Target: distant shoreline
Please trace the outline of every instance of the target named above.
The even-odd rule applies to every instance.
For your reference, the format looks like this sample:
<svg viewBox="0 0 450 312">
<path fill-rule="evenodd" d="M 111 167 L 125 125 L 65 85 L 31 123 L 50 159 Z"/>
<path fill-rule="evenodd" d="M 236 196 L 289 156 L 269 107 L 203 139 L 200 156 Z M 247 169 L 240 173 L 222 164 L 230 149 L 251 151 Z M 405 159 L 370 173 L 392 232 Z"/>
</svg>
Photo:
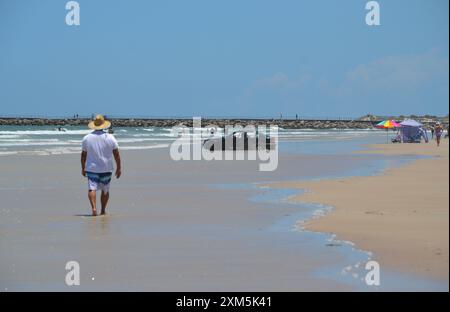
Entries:
<svg viewBox="0 0 450 312">
<path fill-rule="evenodd" d="M 261 125 L 276 125 L 282 128 L 299 129 L 369 129 L 374 127 L 380 120 L 337 119 L 273 119 L 243 118 L 226 118 L 214 119 L 211 118 L 207 119 L 202 119 L 202 127 L 214 125 L 221 127 L 239 124 L 243 126 L 250 125 L 258 126 Z M 0 117 L 0 126 L 78 126 L 86 125 L 91 120 L 88 118 L 60 118 L 4 117 Z M 182 125 L 192 127 L 192 119 L 180 118 L 113 118 L 109 119 L 114 127 L 170 127 Z M 434 121 L 430 122 L 423 122 L 426 126 L 431 125 Z"/>
</svg>

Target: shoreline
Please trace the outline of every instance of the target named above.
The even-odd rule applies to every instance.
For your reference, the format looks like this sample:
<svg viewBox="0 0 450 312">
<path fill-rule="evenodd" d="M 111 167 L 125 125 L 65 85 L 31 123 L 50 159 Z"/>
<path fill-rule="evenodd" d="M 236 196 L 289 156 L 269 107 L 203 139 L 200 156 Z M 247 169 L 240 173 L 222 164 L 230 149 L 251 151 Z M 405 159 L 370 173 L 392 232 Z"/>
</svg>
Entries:
<svg viewBox="0 0 450 312">
<path fill-rule="evenodd" d="M 333 210 L 321 217 L 312 219 L 302 224 L 306 230 L 334 234 L 338 240 L 351 241 L 360 249 L 371 251 L 383 270 L 383 266 L 399 272 L 448 282 L 449 271 L 449 210 L 448 183 L 449 173 L 448 140 L 443 140 L 439 148 L 432 142 L 428 144 L 389 144 L 369 145 L 367 149 L 358 153 L 401 155 L 434 156 L 430 158 L 413 160 L 413 162 L 398 168 L 388 168 L 379 175 L 373 176 L 361 176 L 313 181 L 289 182 L 281 182 L 269 185 L 276 188 L 304 189 L 306 192 L 290 197 L 290 200 L 303 203 L 317 203 L 333 206 Z"/>
</svg>

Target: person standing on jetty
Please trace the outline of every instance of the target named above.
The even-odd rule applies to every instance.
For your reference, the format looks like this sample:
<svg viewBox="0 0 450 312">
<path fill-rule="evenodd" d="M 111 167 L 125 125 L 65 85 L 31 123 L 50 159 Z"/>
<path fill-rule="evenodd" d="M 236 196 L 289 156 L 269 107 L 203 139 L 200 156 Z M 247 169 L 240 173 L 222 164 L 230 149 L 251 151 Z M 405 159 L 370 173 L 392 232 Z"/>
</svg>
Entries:
<svg viewBox="0 0 450 312">
<path fill-rule="evenodd" d="M 106 214 L 106 208 L 109 198 L 110 183 L 113 170 L 113 163 L 112 158 L 114 157 L 116 164 L 116 170 L 115 174 L 116 178 L 120 178 L 121 174 L 121 160 L 117 141 L 113 135 L 104 131 L 110 127 L 111 123 L 105 119 L 102 115 L 97 115 L 88 125 L 89 128 L 95 130 L 83 137 L 82 144 L 81 161 L 82 175 L 88 178 L 88 197 L 91 205 L 93 217 L 97 215 L 96 202 L 96 191 L 101 189 L 101 215 Z"/>
</svg>

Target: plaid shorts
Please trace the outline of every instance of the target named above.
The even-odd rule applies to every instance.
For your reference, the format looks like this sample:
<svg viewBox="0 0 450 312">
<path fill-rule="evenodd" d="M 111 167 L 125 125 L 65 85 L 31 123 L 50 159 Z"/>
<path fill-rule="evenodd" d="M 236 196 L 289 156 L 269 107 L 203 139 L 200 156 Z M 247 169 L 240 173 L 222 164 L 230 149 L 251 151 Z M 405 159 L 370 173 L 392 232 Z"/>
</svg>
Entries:
<svg viewBox="0 0 450 312">
<path fill-rule="evenodd" d="M 104 193 L 108 193 L 109 191 L 110 184 L 112 173 L 113 172 L 100 173 L 86 172 L 86 175 L 88 179 L 88 183 L 89 191 L 93 191 L 100 190 L 104 192 Z"/>
</svg>

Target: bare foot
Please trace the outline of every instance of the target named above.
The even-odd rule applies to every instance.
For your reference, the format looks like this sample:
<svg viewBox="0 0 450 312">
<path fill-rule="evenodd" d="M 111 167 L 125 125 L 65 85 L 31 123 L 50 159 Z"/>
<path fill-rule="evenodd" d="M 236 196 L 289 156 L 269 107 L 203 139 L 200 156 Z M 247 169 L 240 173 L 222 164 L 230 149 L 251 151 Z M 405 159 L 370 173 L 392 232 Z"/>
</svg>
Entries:
<svg viewBox="0 0 450 312">
<path fill-rule="evenodd" d="M 103 209 L 101 212 L 101 215 L 106 215 L 106 213 Z"/>
<path fill-rule="evenodd" d="M 95 210 L 92 211 L 92 216 L 97 216 L 97 211 Z"/>
</svg>

